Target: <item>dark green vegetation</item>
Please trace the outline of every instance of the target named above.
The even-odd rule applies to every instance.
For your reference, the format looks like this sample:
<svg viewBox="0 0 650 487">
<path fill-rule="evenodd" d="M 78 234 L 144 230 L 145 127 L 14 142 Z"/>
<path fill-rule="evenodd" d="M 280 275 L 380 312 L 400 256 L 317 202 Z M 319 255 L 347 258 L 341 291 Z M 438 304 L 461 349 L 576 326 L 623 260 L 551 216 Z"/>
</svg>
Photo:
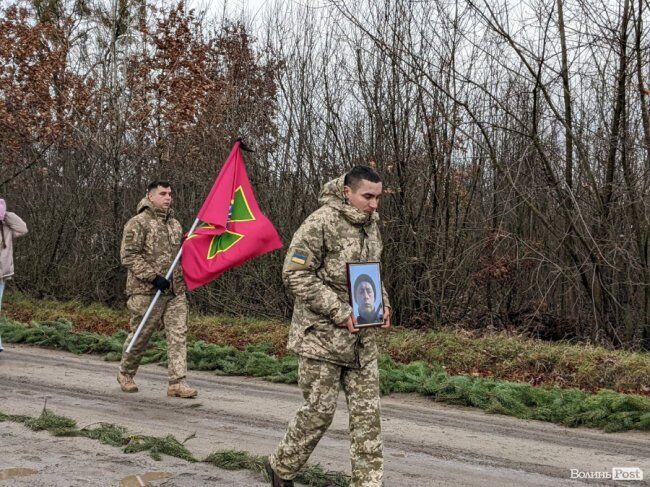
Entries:
<svg viewBox="0 0 650 487">
<path fill-rule="evenodd" d="M 647 379 L 650 375 L 650 354 L 606 349 L 589 345 L 547 342 L 505 333 L 483 333 L 455 330 L 422 331 L 395 327 L 380 333 L 381 346 L 396 363 L 407 364 L 417 361 L 422 361 L 434 367 L 441 366 L 449 375 L 466 375 L 565 388 L 575 388 L 590 392 L 606 389 L 619 392 L 645 395 L 649 393 Z M 86 305 L 73 301 L 64 302 L 33 299 L 13 292 L 3 304 L 3 309 L 11 319 L 27 323 L 33 320 L 41 322 L 64 318 L 74 323 L 74 332 L 86 331 L 110 336 L 128 327 L 128 316 L 125 310 L 120 311 L 101 305 Z M 276 357 L 283 357 L 286 353 L 287 323 L 282 321 L 224 316 L 210 316 L 194 315 L 190 321 L 190 335 L 207 343 L 230 346 L 242 352 L 251 346 L 258 347 Z M 113 350 L 120 353 L 121 344 Z M 106 352 L 114 349 L 98 350 Z"/>
<path fill-rule="evenodd" d="M 84 428 L 78 429 L 76 421 L 53 413 L 44 408 L 40 416 L 36 418 L 19 415 L 7 415 L 0 412 L 0 422 L 9 421 L 21 423 L 35 431 L 49 431 L 53 436 L 82 437 L 91 438 L 112 446 L 121 447 L 125 453 L 132 453 L 147 451 L 153 459 L 160 460 L 162 454 L 176 457 L 193 462 L 197 461 L 183 444 L 170 435 L 161 438 L 155 437 L 129 434 L 125 428 L 105 423 L 101 423 L 93 429 Z"/>
<path fill-rule="evenodd" d="M 161 454 L 177 457 L 190 462 L 198 461 L 183 444 L 196 436 L 193 435 L 181 442 L 171 435 L 160 437 L 130 434 L 124 427 L 106 423 L 100 423 L 94 428 L 78 428 L 75 420 L 54 414 L 45 407 L 40 416 L 36 418 L 19 415 L 8 415 L 0 412 L 0 422 L 10 421 L 20 423 L 35 431 L 48 431 L 54 436 L 77 437 L 84 437 L 96 440 L 109 445 L 122 448 L 125 453 L 134 453 L 147 451 L 154 460 L 161 460 Z M 250 470 L 255 472 L 264 473 L 264 457 L 252 455 L 246 451 L 220 450 L 209 455 L 204 461 L 222 469 L 233 470 Z M 311 465 L 307 464 L 296 477 L 296 481 L 311 487 L 349 487 L 349 477 L 339 472 L 325 472 L 320 465 Z"/>
<path fill-rule="evenodd" d="M 526 384 L 509 382 L 490 378 L 449 375 L 441 365 L 432 365 L 421 361 L 401 365 L 385 354 L 380 361 L 380 384 L 382 393 L 403 392 L 416 392 L 441 402 L 479 408 L 489 412 L 503 414 L 525 419 L 534 419 L 572 426 L 586 426 L 612 431 L 633 429 L 650 430 L 650 400 L 641 396 L 605 391 L 593 394 L 575 389 L 564 389 L 556 387 L 536 387 Z M 212 371 L 219 374 L 252 376 L 278 382 L 293 383 L 297 381 L 297 361 L 293 356 L 275 357 L 269 354 L 267 345 L 250 345 L 243 350 L 228 346 L 210 344 L 191 338 L 188 344 L 188 365 L 190 369 Z M 7 342 L 24 343 L 61 349 L 77 353 L 105 353 L 108 360 L 116 360 L 119 356 L 126 332 L 121 331 L 109 336 L 83 331 L 74 332 L 72 323 L 64 319 L 27 325 L 0 318 L 0 333 Z M 166 345 L 160 334 L 153 336 L 150 348 L 145 357 L 145 363 L 158 362 L 164 365 L 166 358 Z"/>
<path fill-rule="evenodd" d="M 264 473 L 264 457 L 251 455 L 248 452 L 235 450 L 223 450 L 209 455 L 204 461 L 226 470 L 249 470 Z M 310 486 L 321 487 L 345 487 L 350 484 L 350 480 L 348 476 L 339 472 L 327 472 L 319 465 L 306 465 L 299 473 L 295 479 L 296 482 Z"/>
</svg>

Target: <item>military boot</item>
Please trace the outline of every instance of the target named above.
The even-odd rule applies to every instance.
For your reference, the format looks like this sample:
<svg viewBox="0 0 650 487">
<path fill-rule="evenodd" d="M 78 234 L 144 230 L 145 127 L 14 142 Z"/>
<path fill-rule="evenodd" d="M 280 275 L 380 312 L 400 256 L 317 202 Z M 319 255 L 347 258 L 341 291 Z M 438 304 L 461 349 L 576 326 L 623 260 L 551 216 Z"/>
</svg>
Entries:
<svg viewBox="0 0 650 487">
<path fill-rule="evenodd" d="M 279 477 L 275 472 L 271 466 L 268 460 L 264 462 L 265 470 L 270 482 L 270 485 L 274 487 L 293 487 L 295 483 L 291 480 L 286 480 Z"/>
<path fill-rule="evenodd" d="M 198 395 L 198 391 L 188 386 L 184 380 L 171 384 L 169 384 L 167 394 L 169 397 L 192 398 L 196 397 Z"/>
<path fill-rule="evenodd" d="M 118 371 L 117 380 L 120 385 L 123 392 L 132 393 L 138 392 L 138 387 L 134 381 L 133 376 L 125 374 Z"/>
</svg>

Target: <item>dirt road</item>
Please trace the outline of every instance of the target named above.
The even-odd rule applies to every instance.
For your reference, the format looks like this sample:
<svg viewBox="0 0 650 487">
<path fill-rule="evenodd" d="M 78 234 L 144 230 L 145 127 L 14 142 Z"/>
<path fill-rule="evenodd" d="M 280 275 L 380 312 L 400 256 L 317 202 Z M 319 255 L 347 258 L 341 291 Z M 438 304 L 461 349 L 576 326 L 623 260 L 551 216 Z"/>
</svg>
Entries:
<svg viewBox="0 0 650 487">
<path fill-rule="evenodd" d="M 10 344 L 0 356 L 0 412 L 38 416 L 46 399 L 50 411 L 76 419 L 80 427 L 102 421 L 125 426 L 132 432 L 159 436 L 170 433 L 182 440 L 196 431 L 196 437 L 185 444 L 200 459 L 217 450 L 229 448 L 246 450 L 254 454 L 267 454 L 276 446 L 301 400 L 297 387 L 264 382 L 253 378 L 221 377 L 210 373 L 190 371 L 189 382 L 201 391 L 197 401 L 166 398 L 166 369 L 153 365 L 142 367 L 137 377 L 141 393 L 122 394 L 115 380 L 118 364 L 105 362 L 98 356 L 77 356 L 67 353 Z M 613 467 L 640 467 L 650 478 L 650 434 L 639 432 L 608 434 L 588 429 L 570 429 L 550 424 L 485 414 L 476 410 L 444 406 L 414 395 L 393 395 L 382 399 L 382 414 L 387 486 L 506 486 L 621 485 L 615 481 L 570 480 L 571 469 L 587 472 L 610 472 Z M 158 471 L 168 475 L 151 485 L 265 485 L 261 476 L 250 472 L 229 472 L 204 464 L 190 464 L 170 457 L 156 463 L 145 454 L 130 455 L 92 440 L 80 438 L 55 438 L 46 433 L 35 433 L 20 425 L 0 423 L 0 485 L 119 485 L 124 477 Z M 330 470 L 349 471 L 346 405 L 342 397 L 332 426 L 310 460 Z M 648 485 L 647 481 L 626 482 L 622 485 Z"/>
</svg>

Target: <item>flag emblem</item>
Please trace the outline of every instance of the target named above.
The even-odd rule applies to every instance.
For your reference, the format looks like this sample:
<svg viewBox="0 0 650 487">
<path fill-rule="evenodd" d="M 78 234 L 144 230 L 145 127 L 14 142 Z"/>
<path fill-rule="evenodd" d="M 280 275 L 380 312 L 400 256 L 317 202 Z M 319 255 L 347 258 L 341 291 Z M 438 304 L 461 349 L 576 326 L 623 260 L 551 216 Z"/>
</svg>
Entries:
<svg viewBox="0 0 650 487">
<path fill-rule="evenodd" d="M 301 265 L 305 265 L 306 263 L 307 257 L 303 254 L 299 252 L 294 252 L 291 258 L 291 262 Z"/>
<path fill-rule="evenodd" d="M 204 223 L 198 227 L 195 232 L 185 240 L 181 256 L 184 277 L 189 289 L 192 290 L 208 283 L 230 268 L 240 265 L 253 258 L 281 247 L 282 243 L 273 225 L 260 210 L 247 174 L 240 148 L 241 143 L 237 141 L 197 216 Z"/>
<path fill-rule="evenodd" d="M 251 210 L 241 185 L 235 190 L 233 200 L 232 198 L 229 214 L 228 223 L 233 222 L 244 222 L 255 221 L 255 218 Z"/>
</svg>

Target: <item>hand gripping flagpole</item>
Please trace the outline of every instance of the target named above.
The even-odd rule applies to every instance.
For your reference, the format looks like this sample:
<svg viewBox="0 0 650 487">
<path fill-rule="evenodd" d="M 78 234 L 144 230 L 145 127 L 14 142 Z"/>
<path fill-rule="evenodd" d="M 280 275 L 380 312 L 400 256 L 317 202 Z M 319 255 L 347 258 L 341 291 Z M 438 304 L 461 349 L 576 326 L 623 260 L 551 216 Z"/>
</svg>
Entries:
<svg viewBox="0 0 650 487">
<path fill-rule="evenodd" d="M 160 290 L 158 290 L 148 308 L 133 336 L 125 353 L 130 353 L 133 346 L 139 336 L 153 309 L 162 293 Z M 168 281 L 171 279 L 173 272 L 179 261 L 182 254 L 182 246 L 181 246 L 165 277 Z M 186 238 L 191 236 L 201 220 L 197 218 L 190 229 Z"/>
<path fill-rule="evenodd" d="M 132 338 L 125 352 L 129 354 L 135 342 L 139 336 L 162 292 L 158 290 L 155 295 Z M 182 253 L 182 245 L 165 277 L 168 281 L 171 279 L 173 272 L 181 257 Z M 241 137 L 235 140 L 240 143 L 240 148 L 245 151 L 250 152 L 255 152 L 246 145 Z M 196 218 L 187 235 L 186 239 L 190 237 L 200 222 L 200 218 Z"/>
</svg>

